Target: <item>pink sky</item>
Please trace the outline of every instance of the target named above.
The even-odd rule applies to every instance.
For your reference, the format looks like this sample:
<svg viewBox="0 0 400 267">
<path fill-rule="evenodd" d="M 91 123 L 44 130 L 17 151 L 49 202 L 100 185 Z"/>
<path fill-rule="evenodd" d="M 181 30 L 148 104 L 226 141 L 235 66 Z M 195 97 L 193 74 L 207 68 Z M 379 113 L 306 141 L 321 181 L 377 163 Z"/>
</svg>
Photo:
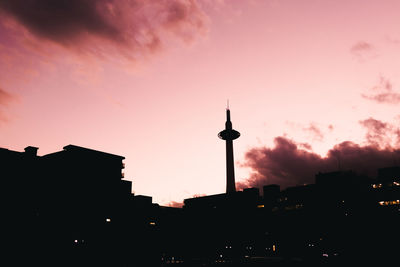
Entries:
<svg viewBox="0 0 400 267">
<path fill-rule="evenodd" d="M 346 140 L 363 145 L 369 144 L 366 123 L 359 123 L 370 118 L 390 124 L 392 131 L 384 146 L 397 147 L 395 131 L 400 121 L 400 1 L 350 0 L 343 1 L 303 0 L 235 0 L 215 1 L 207 0 L 135 1 L 121 0 L 71 1 L 71 7 L 56 11 L 43 20 L 42 15 L 52 13 L 33 1 L 42 12 L 29 14 L 21 12 L 24 0 L 0 3 L 0 146 L 19 151 L 29 145 L 39 147 L 39 155 L 61 150 L 64 145 L 73 144 L 125 156 L 125 178 L 132 181 L 135 194 L 153 195 L 153 201 L 165 205 L 173 200 L 179 202 L 196 194 L 217 194 L 225 191 L 225 145 L 216 135 L 224 128 L 226 99 L 230 101 L 233 126 L 242 136 L 234 142 L 235 162 L 244 163 L 246 152 L 255 147 L 274 147 L 274 137 L 284 136 L 296 142 L 310 144 L 313 152 L 324 156 L 335 145 Z M 251 175 L 251 169 L 236 164 L 236 181 L 244 181 Z M 61 20 L 58 12 L 75 15 L 74 20 Z M 75 16 L 85 12 L 81 21 Z"/>
</svg>

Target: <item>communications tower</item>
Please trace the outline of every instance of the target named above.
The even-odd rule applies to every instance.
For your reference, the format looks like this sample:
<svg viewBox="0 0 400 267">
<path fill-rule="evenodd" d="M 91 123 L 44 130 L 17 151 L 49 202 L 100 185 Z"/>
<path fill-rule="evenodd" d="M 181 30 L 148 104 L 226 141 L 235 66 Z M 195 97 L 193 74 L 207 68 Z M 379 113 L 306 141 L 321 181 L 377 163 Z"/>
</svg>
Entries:
<svg viewBox="0 0 400 267">
<path fill-rule="evenodd" d="M 232 123 L 230 119 L 230 113 L 229 104 L 226 110 L 226 113 L 227 119 L 225 123 L 225 128 L 223 131 L 219 132 L 218 137 L 226 142 L 226 177 L 227 181 L 226 186 L 226 193 L 231 193 L 236 192 L 235 181 L 234 167 L 233 144 L 233 140 L 237 139 L 240 135 L 240 133 L 232 128 Z"/>
</svg>

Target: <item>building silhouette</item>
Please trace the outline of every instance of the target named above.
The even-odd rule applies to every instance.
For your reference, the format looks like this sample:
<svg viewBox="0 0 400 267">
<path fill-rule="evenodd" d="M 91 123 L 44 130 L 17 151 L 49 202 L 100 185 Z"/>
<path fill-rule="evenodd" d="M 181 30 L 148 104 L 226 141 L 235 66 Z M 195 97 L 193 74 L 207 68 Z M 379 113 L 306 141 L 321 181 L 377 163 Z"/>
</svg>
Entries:
<svg viewBox="0 0 400 267">
<path fill-rule="evenodd" d="M 131 193 L 131 182 L 123 179 L 124 157 L 68 144 L 60 151 L 42 156 L 37 155 L 37 147 L 27 147 L 23 153 L 0 148 L 2 196 L 6 205 L 5 213 L 6 223 L 6 241 L 13 266 L 129 266 L 145 262 L 154 267 L 153 261 L 157 260 L 153 233 L 155 229 L 151 223 L 154 218 L 154 207 L 151 197 L 135 196 Z"/>
</svg>

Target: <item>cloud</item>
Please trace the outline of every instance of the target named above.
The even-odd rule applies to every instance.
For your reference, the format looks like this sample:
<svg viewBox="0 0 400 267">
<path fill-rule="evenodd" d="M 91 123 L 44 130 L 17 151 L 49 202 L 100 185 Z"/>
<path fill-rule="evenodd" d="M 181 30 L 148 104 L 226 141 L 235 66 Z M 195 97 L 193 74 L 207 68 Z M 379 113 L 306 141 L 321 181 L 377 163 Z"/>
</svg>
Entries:
<svg viewBox="0 0 400 267">
<path fill-rule="evenodd" d="M 7 121 L 7 118 L 4 113 L 3 107 L 7 105 L 14 99 L 13 96 L 1 88 L 0 89 L 0 121 Z"/>
<path fill-rule="evenodd" d="M 398 104 L 400 103 L 400 94 L 398 93 L 381 93 L 383 94 L 372 95 L 374 96 L 368 95 L 363 95 L 364 98 L 375 101 L 379 103 Z"/>
<path fill-rule="evenodd" d="M 350 49 L 352 53 L 357 53 L 362 52 L 369 51 L 373 49 L 373 47 L 370 43 L 363 41 L 359 41 L 350 48 L 352 49 Z"/>
<path fill-rule="evenodd" d="M 98 54 L 112 53 L 116 52 L 127 57 L 135 58 L 142 53 L 152 53 L 161 49 L 165 40 L 170 36 L 181 39 L 186 42 L 193 40 L 198 34 L 207 31 L 207 17 L 201 9 L 196 0 L 56 0 L 1 0 L 0 5 L 0 11 L 17 21 L 34 38 L 44 40 L 81 51 Z M 0 16 L 3 20 L 7 16 Z"/>
<path fill-rule="evenodd" d="M 375 47 L 371 44 L 365 41 L 360 41 L 356 43 L 350 48 L 350 50 L 351 54 L 356 57 L 359 61 L 364 61 L 366 57 L 369 57 L 374 55 Z"/>
<path fill-rule="evenodd" d="M 371 118 L 364 120 L 358 122 L 367 129 L 366 137 L 366 141 L 371 145 L 379 147 L 385 147 L 390 146 L 390 141 L 389 134 L 392 130 L 392 126 L 388 123 L 382 122 L 382 121 Z"/>
<path fill-rule="evenodd" d="M 242 166 L 251 168 L 253 173 L 249 179 L 242 183 L 238 183 L 238 188 L 253 187 L 260 187 L 267 184 L 278 184 L 284 187 L 296 184 L 311 183 L 314 175 L 324 164 L 324 162 L 320 155 L 299 148 L 295 142 L 285 137 L 280 136 L 274 139 L 275 148 L 260 147 L 249 150 L 245 155 L 245 161 Z"/>
<path fill-rule="evenodd" d="M 12 96 L 4 90 L 1 87 L 0 90 L 0 105 L 6 105 L 12 100 Z"/>
<path fill-rule="evenodd" d="M 308 143 L 298 143 L 297 145 L 301 148 L 303 149 L 312 151 L 312 146 Z"/>
<path fill-rule="evenodd" d="M 35 34 L 44 38 L 51 39 L 58 42 L 65 42 L 69 40 L 77 38 L 80 34 L 87 33 L 91 33 L 96 35 L 100 35 L 111 38 L 116 37 L 120 34 L 119 29 L 112 23 L 107 20 L 105 14 L 101 14 L 106 10 L 101 10 L 101 5 L 106 5 L 108 1 L 103 1 L 95 0 L 91 1 L 73 0 L 62 0 L 58 1 L 46 0 L 32 0 L 28 1 L 20 0 L 4 0 L 0 2 L 0 7 L 5 11 L 12 15 L 22 24 Z"/>
<path fill-rule="evenodd" d="M 316 123 L 310 123 L 308 127 L 302 129 L 308 132 L 312 135 L 312 139 L 318 141 L 322 141 L 324 139 L 324 135 L 320 129 L 314 124 Z"/>
<path fill-rule="evenodd" d="M 274 141 L 276 145 L 272 148 L 264 147 L 257 147 L 253 148 L 246 153 L 244 162 L 242 166 L 251 168 L 252 172 L 251 176 L 245 181 L 237 183 L 237 188 L 258 187 L 270 184 L 278 184 L 283 188 L 302 184 L 315 183 L 315 173 L 322 172 L 337 171 L 339 168 L 344 170 L 351 169 L 363 175 L 375 176 L 377 168 L 389 166 L 393 164 L 395 160 L 400 161 L 400 150 L 391 148 L 381 149 L 379 147 L 372 145 L 361 146 L 349 141 L 343 142 L 334 146 L 327 154 L 327 156 L 323 157 L 315 153 L 307 151 L 299 147 L 295 142 L 284 137 L 276 137 Z"/>
<path fill-rule="evenodd" d="M 400 39 L 390 36 L 386 36 L 386 38 L 385 38 L 387 42 L 392 44 L 396 45 L 400 44 Z"/>
<path fill-rule="evenodd" d="M 392 82 L 388 79 L 381 75 L 378 82 L 375 86 L 372 87 L 371 91 L 375 92 L 372 94 L 362 94 L 362 97 L 376 102 L 378 103 L 387 104 L 399 104 L 400 102 L 400 93 L 393 91 L 393 86 Z"/>
<path fill-rule="evenodd" d="M 394 125 L 390 123 L 381 121 L 371 117 L 367 119 L 358 122 L 367 130 L 365 137 L 366 141 L 369 145 L 383 148 L 400 147 L 400 129 Z"/>
</svg>

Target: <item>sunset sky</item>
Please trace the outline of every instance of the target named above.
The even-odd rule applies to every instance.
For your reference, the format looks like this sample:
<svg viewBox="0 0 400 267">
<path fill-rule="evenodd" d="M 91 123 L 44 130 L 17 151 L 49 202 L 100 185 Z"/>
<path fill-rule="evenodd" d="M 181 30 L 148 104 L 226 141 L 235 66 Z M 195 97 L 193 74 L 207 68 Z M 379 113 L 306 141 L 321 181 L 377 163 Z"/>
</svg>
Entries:
<svg viewBox="0 0 400 267">
<path fill-rule="evenodd" d="M 303 180 L 287 175 L 291 171 L 297 175 L 299 169 L 289 169 L 295 162 L 311 162 L 312 172 L 337 170 L 338 165 L 329 161 L 336 151 L 355 151 L 368 157 L 357 160 L 365 162 L 377 156 L 382 165 L 396 163 L 399 157 L 387 154 L 398 150 L 400 143 L 400 1 L 392 0 L 92 0 L 53 1 L 49 0 L 0 0 L 0 147 L 21 151 L 28 145 L 39 147 L 39 156 L 61 150 L 64 145 L 72 144 L 125 156 L 125 178 L 132 181 L 134 194 L 152 196 L 155 203 L 166 205 L 197 195 L 221 193 L 225 191 L 225 143 L 216 136 L 224 128 L 226 103 L 229 98 L 233 127 L 242 134 L 234 143 L 236 179 L 243 186 L 260 185 L 286 179 L 282 184 L 286 186 L 314 181 L 311 173 Z M 346 169 L 352 167 L 349 160 L 342 163 Z"/>
</svg>

